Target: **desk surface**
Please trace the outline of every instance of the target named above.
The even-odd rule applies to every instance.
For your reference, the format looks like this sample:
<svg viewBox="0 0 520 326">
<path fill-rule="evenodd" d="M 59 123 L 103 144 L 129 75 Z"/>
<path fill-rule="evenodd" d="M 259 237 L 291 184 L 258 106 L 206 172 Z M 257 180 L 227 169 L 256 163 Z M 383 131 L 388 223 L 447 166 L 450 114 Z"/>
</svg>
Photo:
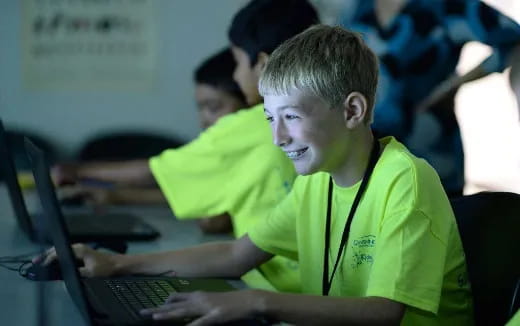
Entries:
<svg viewBox="0 0 520 326">
<path fill-rule="evenodd" d="M 59 281 L 47 282 L 35 282 L 24 279 L 16 272 L 0 268 L 0 325 L 8 325 L 27 326 L 38 325 L 39 302 L 43 302 L 42 310 L 44 314 L 47 325 L 85 325 L 79 313 L 68 295 L 63 282 Z M 129 242 L 128 253 L 135 253 L 170 250 L 210 241 L 231 239 L 231 235 L 207 235 L 202 233 L 194 221 L 178 221 L 167 207 L 132 207 L 121 207 L 113 210 L 129 211 L 144 218 L 148 222 L 159 229 L 162 235 L 159 239 L 149 242 Z M 0 256 L 14 256 L 38 251 L 40 247 L 28 240 L 23 232 L 19 229 L 13 212 L 10 203 L 5 185 L 0 182 Z M 36 211 L 38 206 L 35 194 L 30 194 L 25 197 L 30 211 Z M 42 296 L 46 300 L 38 300 L 38 296 Z"/>
</svg>

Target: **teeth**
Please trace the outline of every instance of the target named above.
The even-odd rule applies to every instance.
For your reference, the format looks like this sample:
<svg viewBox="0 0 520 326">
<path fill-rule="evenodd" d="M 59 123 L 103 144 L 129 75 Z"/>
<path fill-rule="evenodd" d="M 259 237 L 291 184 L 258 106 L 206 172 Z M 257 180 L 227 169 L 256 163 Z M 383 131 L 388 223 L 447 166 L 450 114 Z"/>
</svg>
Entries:
<svg viewBox="0 0 520 326">
<path fill-rule="evenodd" d="M 288 157 L 292 159 L 300 157 L 307 149 L 308 148 L 304 148 L 304 149 L 296 151 L 294 151 L 286 152 Z"/>
</svg>

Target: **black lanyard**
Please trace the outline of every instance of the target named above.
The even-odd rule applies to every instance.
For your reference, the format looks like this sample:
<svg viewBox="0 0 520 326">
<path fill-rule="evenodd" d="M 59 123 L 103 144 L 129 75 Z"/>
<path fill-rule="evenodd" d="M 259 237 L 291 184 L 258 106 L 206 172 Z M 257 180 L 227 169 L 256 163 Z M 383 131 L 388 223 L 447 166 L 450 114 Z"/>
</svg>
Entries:
<svg viewBox="0 0 520 326">
<path fill-rule="evenodd" d="M 333 187 L 333 182 L 331 177 L 329 180 L 327 210 L 325 232 L 324 266 L 323 270 L 322 291 L 322 295 L 326 296 L 329 294 L 330 288 L 344 248 L 347 242 L 352 222 L 357 208 L 362 196 L 366 189 L 369 180 L 379 157 L 380 146 L 378 140 L 375 139 L 370 156 L 369 161 L 360 186 L 357 192 L 346 221 L 339 248 L 336 260 L 331 277 L 328 277 L 329 265 L 330 236 L 331 212 L 331 206 Z"/>
</svg>

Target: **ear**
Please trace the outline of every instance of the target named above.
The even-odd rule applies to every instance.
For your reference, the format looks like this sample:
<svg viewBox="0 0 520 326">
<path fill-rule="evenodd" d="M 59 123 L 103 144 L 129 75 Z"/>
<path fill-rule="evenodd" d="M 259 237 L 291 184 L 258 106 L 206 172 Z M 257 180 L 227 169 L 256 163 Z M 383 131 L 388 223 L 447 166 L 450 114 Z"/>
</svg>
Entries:
<svg viewBox="0 0 520 326">
<path fill-rule="evenodd" d="M 343 104 L 343 112 L 345 124 L 348 129 L 352 129 L 356 128 L 359 124 L 364 124 L 366 113 L 367 115 L 368 107 L 366 97 L 362 94 L 358 92 L 353 92 L 348 95 Z"/>
<path fill-rule="evenodd" d="M 253 68 L 258 77 L 264 68 L 269 58 L 269 56 L 265 51 L 264 53 L 263 51 L 259 53 L 257 57 L 257 61 L 254 66 Z"/>
</svg>

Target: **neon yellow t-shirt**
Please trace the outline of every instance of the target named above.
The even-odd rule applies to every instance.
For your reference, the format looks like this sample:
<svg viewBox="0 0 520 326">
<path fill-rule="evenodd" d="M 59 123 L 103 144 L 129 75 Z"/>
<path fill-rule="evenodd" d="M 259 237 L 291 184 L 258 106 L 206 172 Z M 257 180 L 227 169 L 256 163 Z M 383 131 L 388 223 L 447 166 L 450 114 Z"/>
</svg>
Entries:
<svg viewBox="0 0 520 326">
<path fill-rule="evenodd" d="M 271 209 L 277 205 L 290 192 L 296 174 L 292 163 L 281 150 L 273 144 L 270 127 L 263 114 L 263 104 L 224 117 L 189 144 L 180 148 L 168 150 L 150 159 L 149 165 L 154 176 L 177 218 L 182 219 L 213 216 L 228 212 L 232 218 L 235 236 L 239 237 L 246 233 L 255 222 L 266 217 Z M 260 267 L 260 273 L 254 271 L 242 277 L 250 287 L 273 289 L 267 285 L 261 274 L 279 291 L 299 292 L 299 275 L 295 261 L 281 257 L 276 257 Z"/>
<path fill-rule="evenodd" d="M 363 297 L 374 296 L 387 298 L 403 303 L 407 306 L 402 325 L 468 325 L 472 323 L 472 303 L 463 250 L 455 219 L 451 207 L 435 172 L 426 162 L 411 155 L 405 147 L 389 136 L 380 141 L 384 150 L 378 162 L 354 217 L 348 241 L 330 290 L 330 296 Z M 291 192 L 265 221 L 258 223 L 249 233 L 251 240 L 265 251 L 290 257 L 299 260 L 303 293 L 321 295 L 322 284 L 324 239 L 329 173 L 318 173 L 313 175 L 297 178 Z M 331 221 L 331 236 L 329 258 L 329 276 L 332 271 L 348 212 L 361 182 L 351 187 L 342 188 L 334 184 L 333 191 Z"/>
<path fill-rule="evenodd" d="M 519 326 L 520 324 L 520 310 L 518 310 L 511 319 L 507 322 L 506 326 Z"/>
</svg>

